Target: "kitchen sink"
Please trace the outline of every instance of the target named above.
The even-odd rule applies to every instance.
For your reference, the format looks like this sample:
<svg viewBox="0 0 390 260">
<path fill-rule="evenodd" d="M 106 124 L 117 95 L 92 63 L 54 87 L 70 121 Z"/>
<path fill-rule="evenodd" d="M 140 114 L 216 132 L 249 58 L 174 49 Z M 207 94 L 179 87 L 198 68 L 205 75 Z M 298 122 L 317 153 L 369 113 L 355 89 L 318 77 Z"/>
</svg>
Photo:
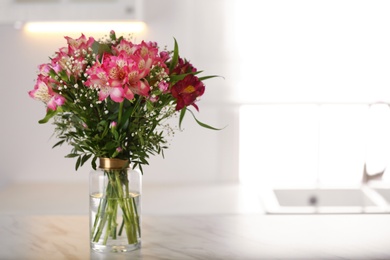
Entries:
<svg viewBox="0 0 390 260">
<path fill-rule="evenodd" d="M 318 188 L 274 188 L 263 194 L 262 197 L 263 205 L 266 213 L 273 214 L 334 214 L 338 213 L 342 214 L 353 213 L 390 213 L 390 188 L 373 188 L 366 186 L 346 188 L 328 188 L 324 187 Z"/>
</svg>

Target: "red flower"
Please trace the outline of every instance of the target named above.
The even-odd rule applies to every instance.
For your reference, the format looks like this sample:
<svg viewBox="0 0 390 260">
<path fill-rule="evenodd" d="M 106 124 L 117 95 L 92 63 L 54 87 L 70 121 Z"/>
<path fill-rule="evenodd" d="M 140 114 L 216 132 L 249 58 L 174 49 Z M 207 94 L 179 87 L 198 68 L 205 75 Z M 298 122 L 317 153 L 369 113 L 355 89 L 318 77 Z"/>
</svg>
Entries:
<svg viewBox="0 0 390 260">
<path fill-rule="evenodd" d="M 198 97 L 202 96 L 205 90 L 205 85 L 195 76 L 189 73 L 183 80 L 179 81 L 172 87 L 171 92 L 173 97 L 177 99 L 176 108 L 177 111 L 187 106 L 192 105 L 198 110 L 198 106 L 194 103 Z"/>
<path fill-rule="evenodd" d="M 176 66 L 172 72 L 172 74 L 178 74 L 176 75 L 183 74 L 192 72 L 196 72 L 197 70 L 198 69 L 194 68 L 192 64 L 186 60 L 184 60 L 181 58 L 179 58 Z"/>
</svg>

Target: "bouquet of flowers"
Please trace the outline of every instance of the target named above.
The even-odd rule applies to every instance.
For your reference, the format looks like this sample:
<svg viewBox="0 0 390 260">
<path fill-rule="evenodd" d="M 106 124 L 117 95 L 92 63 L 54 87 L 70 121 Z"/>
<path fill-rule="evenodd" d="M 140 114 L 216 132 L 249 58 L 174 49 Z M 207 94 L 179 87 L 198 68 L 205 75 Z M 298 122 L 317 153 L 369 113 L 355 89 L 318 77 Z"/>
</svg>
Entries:
<svg viewBox="0 0 390 260">
<path fill-rule="evenodd" d="M 60 49 L 50 58 L 50 62 L 39 66 L 39 71 L 35 86 L 29 93 L 32 98 L 43 102 L 46 106 L 46 115 L 39 123 L 54 122 L 56 136 L 59 140 L 53 147 L 67 143 L 73 148 L 66 158 L 77 158 L 75 166 L 76 170 L 91 158 L 92 168 L 96 169 L 96 161 L 100 158 L 113 158 L 122 160 L 127 162 L 126 166 L 138 167 L 143 172 L 142 166 L 148 164 L 149 155 L 162 154 L 167 147 L 167 138 L 174 129 L 167 123 L 167 119 L 177 115 L 180 127 L 187 110 L 191 114 L 199 125 L 211 129 L 217 129 L 199 121 L 188 107 L 192 106 L 198 111 L 197 100 L 204 94 L 205 88 L 203 81 L 216 76 L 207 76 L 199 77 L 200 72 L 189 61 L 180 57 L 176 40 L 172 51 L 162 49 L 154 42 L 133 43 L 131 38 L 117 37 L 113 30 L 108 37 L 99 40 L 81 35 L 77 40 L 66 36 L 67 46 Z M 134 240 L 130 229 L 131 223 L 136 222 L 136 212 L 124 199 L 128 196 L 126 180 L 123 169 L 105 171 L 111 181 L 107 187 L 107 194 L 120 201 L 108 200 L 99 206 L 100 213 L 95 222 L 96 227 L 95 240 L 99 240 L 102 229 L 106 224 L 116 226 L 116 223 L 106 222 L 118 204 L 124 213 L 124 225 L 128 234 L 129 243 Z"/>
</svg>

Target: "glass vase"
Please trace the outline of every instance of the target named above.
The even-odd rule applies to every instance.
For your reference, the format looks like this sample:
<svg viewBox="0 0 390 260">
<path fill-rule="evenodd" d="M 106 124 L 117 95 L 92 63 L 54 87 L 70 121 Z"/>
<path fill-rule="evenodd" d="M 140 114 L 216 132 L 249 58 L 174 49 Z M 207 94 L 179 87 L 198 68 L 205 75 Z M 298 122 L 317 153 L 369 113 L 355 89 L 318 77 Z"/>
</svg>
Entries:
<svg viewBox="0 0 390 260">
<path fill-rule="evenodd" d="M 124 160 L 108 158 L 100 158 L 100 165 L 98 169 L 90 172 L 90 186 L 89 190 L 90 200 L 90 244 L 92 250 L 100 252 L 125 252 L 134 250 L 140 248 L 141 244 L 141 208 L 142 176 L 140 171 L 131 169 L 128 161 Z"/>
</svg>

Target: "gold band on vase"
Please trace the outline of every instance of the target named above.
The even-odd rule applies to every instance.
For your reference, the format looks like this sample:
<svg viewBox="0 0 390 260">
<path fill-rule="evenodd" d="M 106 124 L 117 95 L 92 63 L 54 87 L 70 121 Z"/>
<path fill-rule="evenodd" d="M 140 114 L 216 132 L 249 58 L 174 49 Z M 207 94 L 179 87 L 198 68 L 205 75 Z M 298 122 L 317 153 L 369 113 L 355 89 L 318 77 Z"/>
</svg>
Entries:
<svg viewBox="0 0 390 260">
<path fill-rule="evenodd" d="M 129 161 L 115 158 L 99 158 L 99 168 L 106 170 L 114 170 L 119 169 L 128 168 L 129 164 Z"/>
</svg>

